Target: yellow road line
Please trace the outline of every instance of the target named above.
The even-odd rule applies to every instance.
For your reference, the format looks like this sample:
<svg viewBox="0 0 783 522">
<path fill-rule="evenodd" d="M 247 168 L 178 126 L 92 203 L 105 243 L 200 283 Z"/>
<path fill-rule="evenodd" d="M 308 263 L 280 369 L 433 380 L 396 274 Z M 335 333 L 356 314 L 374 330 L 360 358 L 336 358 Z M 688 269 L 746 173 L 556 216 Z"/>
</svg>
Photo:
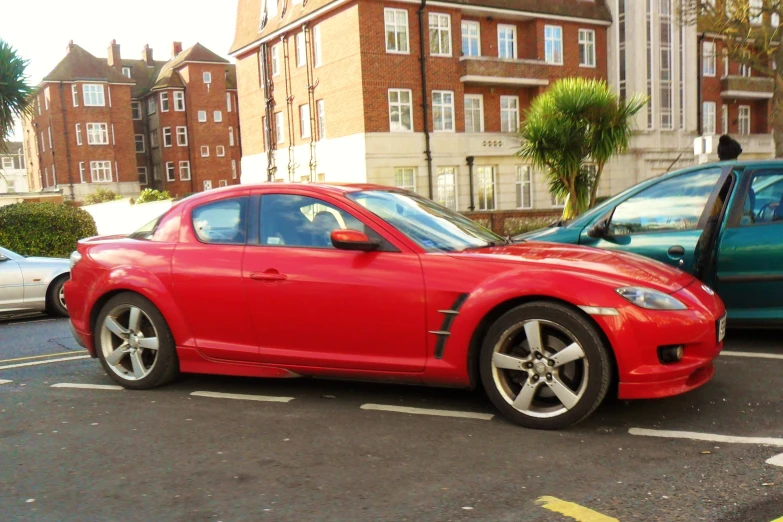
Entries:
<svg viewBox="0 0 783 522">
<path fill-rule="evenodd" d="M 574 503 L 565 501 L 551 496 L 542 496 L 535 501 L 540 507 L 576 520 L 578 522 L 619 522 L 619 520 L 602 514 Z"/>
<path fill-rule="evenodd" d="M 86 350 L 80 350 L 74 351 L 68 350 L 70 351 L 64 352 L 54 353 L 42 355 L 32 356 L 17 358 L 12 359 L 0 360 L 0 364 L 5 363 L 21 361 L 52 357 L 65 356 L 69 355 L 74 354 L 86 353 Z"/>
</svg>

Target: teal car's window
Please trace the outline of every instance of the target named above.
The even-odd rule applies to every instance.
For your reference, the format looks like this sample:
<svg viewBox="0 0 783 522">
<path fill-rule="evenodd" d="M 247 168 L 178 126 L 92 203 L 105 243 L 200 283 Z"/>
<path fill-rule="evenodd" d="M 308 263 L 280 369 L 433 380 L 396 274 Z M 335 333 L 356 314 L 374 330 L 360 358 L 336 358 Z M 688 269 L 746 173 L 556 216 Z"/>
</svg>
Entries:
<svg viewBox="0 0 783 522">
<path fill-rule="evenodd" d="M 625 201 L 616 207 L 610 223 L 610 231 L 612 235 L 624 235 L 637 233 L 696 229 L 705 206 L 721 175 L 722 169 L 715 167 L 666 179 L 646 189 Z"/>
<path fill-rule="evenodd" d="M 749 190 L 744 202 L 740 222 L 740 226 L 746 226 L 769 223 L 775 221 L 783 222 L 783 170 L 766 170 L 755 173 Z"/>
</svg>

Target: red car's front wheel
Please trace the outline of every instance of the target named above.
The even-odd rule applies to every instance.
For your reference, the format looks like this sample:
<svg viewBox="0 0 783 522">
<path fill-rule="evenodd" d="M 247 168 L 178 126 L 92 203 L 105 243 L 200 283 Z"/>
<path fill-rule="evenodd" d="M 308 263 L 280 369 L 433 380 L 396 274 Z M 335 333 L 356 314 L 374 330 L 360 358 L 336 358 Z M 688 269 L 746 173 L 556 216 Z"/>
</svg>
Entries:
<svg viewBox="0 0 783 522">
<path fill-rule="evenodd" d="M 523 426 L 539 429 L 559 429 L 579 422 L 591 414 L 603 400 L 609 387 L 612 371 L 607 347 L 595 326 L 577 311 L 560 304 L 549 302 L 536 302 L 518 306 L 501 316 L 490 329 L 482 346 L 480 368 L 483 386 L 494 405 L 509 419 Z"/>
</svg>

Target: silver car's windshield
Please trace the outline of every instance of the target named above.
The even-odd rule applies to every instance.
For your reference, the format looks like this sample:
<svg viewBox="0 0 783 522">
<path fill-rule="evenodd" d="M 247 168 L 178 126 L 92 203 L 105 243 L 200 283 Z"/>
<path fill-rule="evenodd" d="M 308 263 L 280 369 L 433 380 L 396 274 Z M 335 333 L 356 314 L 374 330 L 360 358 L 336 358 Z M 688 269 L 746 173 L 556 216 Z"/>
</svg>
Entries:
<svg viewBox="0 0 783 522">
<path fill-rule="evenodd" d="M 350 193 L 346 196 L 358 203 L 395 227 L 427 251 L 453 252 L 474 248 L 506 244 L 506 240 L 459 214 L 424 198 L 411 193 L 396 191 L 374 190 Z"/>
</svg>

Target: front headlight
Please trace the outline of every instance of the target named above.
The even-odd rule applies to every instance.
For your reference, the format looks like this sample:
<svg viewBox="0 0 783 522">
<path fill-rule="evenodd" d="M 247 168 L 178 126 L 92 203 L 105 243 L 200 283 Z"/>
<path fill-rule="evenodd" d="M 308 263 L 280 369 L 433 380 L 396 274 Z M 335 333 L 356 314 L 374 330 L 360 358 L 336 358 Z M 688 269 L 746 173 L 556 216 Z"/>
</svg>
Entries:
<svg viewBox="0 0 783 522">
<path fill-rule="evenodd" d="M 642 287 L 624 287 L 616 290 L 619 295 L 635 305 L 645 309 L 656 310 L 686 310 L 687 306 L 675 298 L 669 295 L 659 291 Z"/>
<path fill-rule="evenodd" d="M 82 259 L 82 255 L 77 251 L 74 251 L 70 256 L 70 267 L 72 270 L 74 266 Z"/>
</svg>

